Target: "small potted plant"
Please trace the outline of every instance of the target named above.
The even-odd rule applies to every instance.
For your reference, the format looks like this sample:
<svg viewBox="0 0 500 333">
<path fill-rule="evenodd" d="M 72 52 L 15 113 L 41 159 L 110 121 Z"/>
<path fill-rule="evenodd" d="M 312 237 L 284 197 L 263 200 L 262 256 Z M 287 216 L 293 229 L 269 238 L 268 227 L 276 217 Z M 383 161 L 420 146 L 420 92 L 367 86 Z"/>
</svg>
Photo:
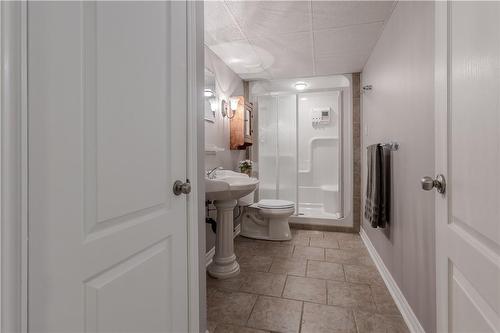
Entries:
<svg viewBox="0 0 500 333">
<path fill-rule="evenodd" d="M 245 173 L 246 174 L 250 177 L 251 175 L 253 164 L 254 163 L 250 160 L 243 160 L 239 162 L 239 168 L 241 173 Z"/>
</svg>

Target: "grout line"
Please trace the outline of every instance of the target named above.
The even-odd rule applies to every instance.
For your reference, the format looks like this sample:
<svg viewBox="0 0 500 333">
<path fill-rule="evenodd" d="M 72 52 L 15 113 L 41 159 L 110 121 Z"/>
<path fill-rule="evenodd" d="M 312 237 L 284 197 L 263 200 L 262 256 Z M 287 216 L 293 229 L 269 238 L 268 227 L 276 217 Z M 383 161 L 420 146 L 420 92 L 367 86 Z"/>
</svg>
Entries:
<svg viewBox="0 0 500 333">
<path fill-rule="evenodd" d="M 301 308 L 301 312 L 299 324 L 299 333 L 301 333 L 302 329 L 303 320 L 304 304 L 306 302 L 302 301 Z"/>
<path fill-rule="evenodd" d="M 260 296 L 258 295 L 256 295 L 257 297 L 254 303 L 245 323 L 245 326 L 247 326 L 250 318 L 255 308 L 256 304 L 258 301 Z"/>
<path fill-rule="evenodd" d="M 288 274 L 286 274 L 285 282 L 283 286 L 282 293 L 281 291 L 281 296 L 279 297 L 284 298 L 284 290 L 285 290 L 288 279 Z"/>
</svg>

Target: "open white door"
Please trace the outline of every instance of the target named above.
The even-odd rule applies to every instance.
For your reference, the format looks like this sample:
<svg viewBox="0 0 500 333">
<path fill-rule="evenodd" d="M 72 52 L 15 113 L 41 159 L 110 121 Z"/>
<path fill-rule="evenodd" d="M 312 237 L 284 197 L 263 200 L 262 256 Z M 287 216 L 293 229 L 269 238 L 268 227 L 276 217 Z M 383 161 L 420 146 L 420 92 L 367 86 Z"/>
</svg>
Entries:
<svg viewBox="0 0 500 333">
<path fill-rule="evenodd" d="M 186 34 L 186 2 L 71 2 L 29 2 L 28 9 L 29 219 L 29 332 L 187 332 L 188 323 L 186 194 L 173 195 L 174 180 L 186 180 L 186 119 L 187 101 Z"/>
<path fill-rule="evenodd" d="M 436 153 L 437 173 L 445 175 L 448 182 L 445 195 L 436 193 L 437 306 L 437 332 L 500 332 L 500 2 L 460 2 L 436 3 Z"/>
</svg>

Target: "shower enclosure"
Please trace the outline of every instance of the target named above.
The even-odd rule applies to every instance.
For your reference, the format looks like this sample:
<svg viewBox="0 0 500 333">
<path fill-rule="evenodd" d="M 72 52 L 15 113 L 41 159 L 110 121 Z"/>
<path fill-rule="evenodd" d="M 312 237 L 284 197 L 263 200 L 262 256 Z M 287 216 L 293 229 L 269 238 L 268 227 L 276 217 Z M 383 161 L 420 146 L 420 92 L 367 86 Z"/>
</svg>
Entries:
<svg viewBox="0 0 500 333">
<path fill-rule="evenodd" d="M 345 225 L 346 204 L 343 193 L 347 182 L 344 176 L 344 117 L 346 113 L 344 109 L 345 88 L 332 88 L 328 89 L 311 90 L 299 93 L 285 92 L 273 92 L 254 97 L 258 108 L 258 141 L 259 199 L 280 199 L 296 202 L 296 211 L 290 222 L 304 223 Z"/>
</svg>

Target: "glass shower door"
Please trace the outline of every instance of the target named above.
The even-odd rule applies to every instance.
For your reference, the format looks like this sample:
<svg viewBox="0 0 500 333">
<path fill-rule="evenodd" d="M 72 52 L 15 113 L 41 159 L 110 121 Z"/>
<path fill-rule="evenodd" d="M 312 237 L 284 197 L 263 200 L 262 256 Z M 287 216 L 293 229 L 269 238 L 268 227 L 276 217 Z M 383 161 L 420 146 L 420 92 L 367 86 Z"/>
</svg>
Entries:
<svg viewBox="0 0 500 333">
<path fill-rule="evenodd" d="M 279 199 L 297 202 L 297 112 L 296 95 L 292 95 L 264 96 L 258 97 L 259 119 L 259 175 L 260 179 L 259 194 L 259 199 Z"/>
</svg>

